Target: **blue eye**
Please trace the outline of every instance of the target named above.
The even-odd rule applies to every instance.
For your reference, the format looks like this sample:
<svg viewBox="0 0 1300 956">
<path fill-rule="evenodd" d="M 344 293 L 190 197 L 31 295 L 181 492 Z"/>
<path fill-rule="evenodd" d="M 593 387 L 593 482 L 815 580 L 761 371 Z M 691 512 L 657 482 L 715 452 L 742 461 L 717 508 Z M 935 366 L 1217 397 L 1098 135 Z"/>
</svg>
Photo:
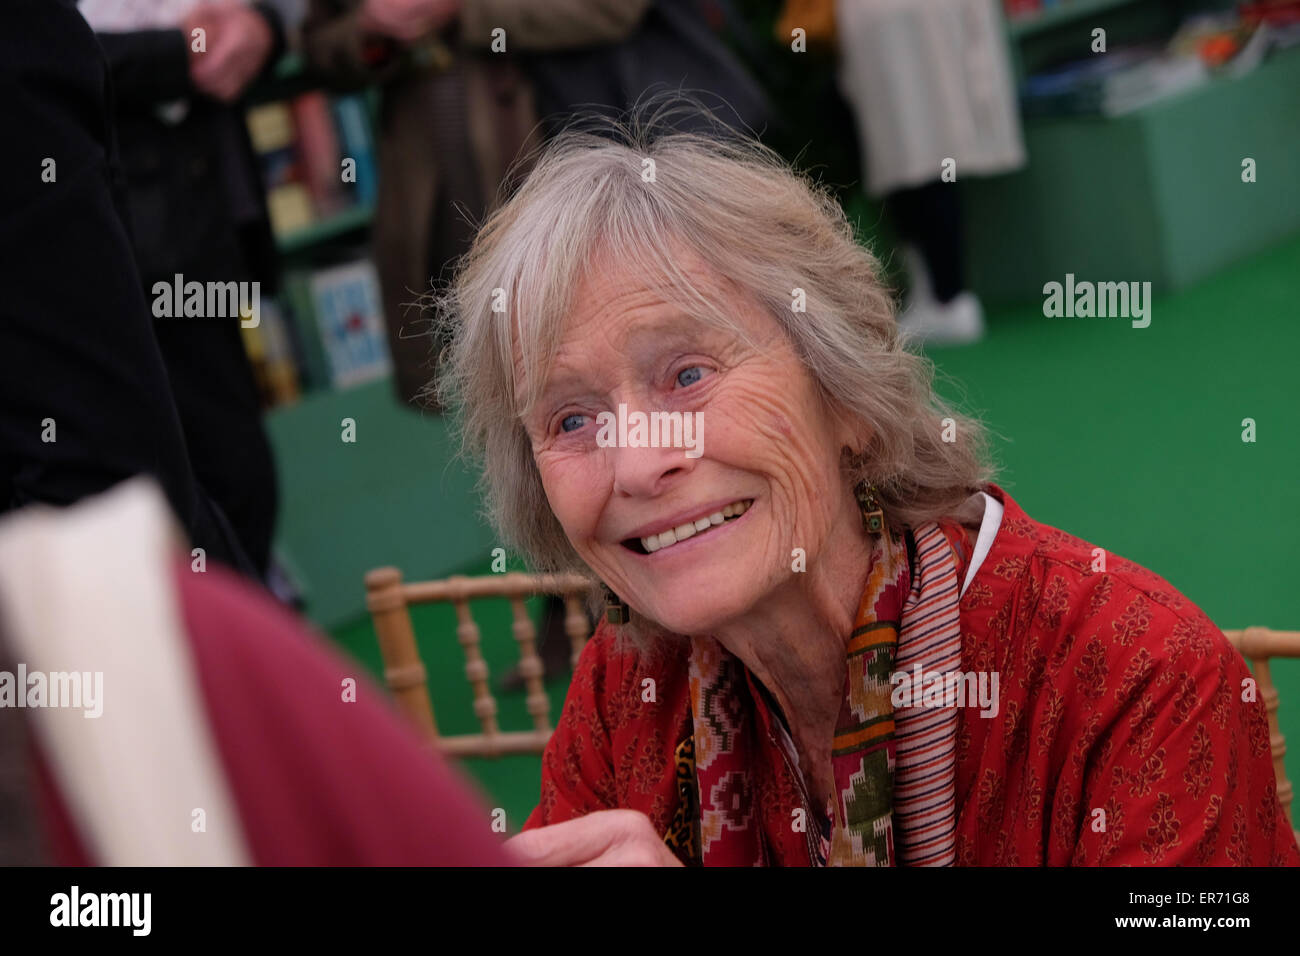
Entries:
<svg viewBox="0 0 1300 956">
<path fill-rule="evenodd" d="M 561 423 L 561 429 L 566 432 L 571 432 L 581 428 L 586 417 L 579 414 L 573 414 L 565 417 Z"/>
<path fill-rule="evenodd" d="M 677 381 L 678 385 L 685 387 L 693 384 L 699 381 L 703 376 L 703 369 L 699 366 L 692 366 L 681 371 L 677 377 Z"/>
</svg>

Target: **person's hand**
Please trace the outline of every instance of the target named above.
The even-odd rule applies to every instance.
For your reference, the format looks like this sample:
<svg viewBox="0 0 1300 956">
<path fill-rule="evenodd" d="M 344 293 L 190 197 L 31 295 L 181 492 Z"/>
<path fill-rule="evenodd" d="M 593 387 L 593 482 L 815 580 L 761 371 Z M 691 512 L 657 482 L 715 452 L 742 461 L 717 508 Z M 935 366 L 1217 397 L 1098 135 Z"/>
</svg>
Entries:
<svg viewBox="0 0 1300 956">
<path fill-rule="evenodd" d="M 274 40 L 271 28 L 263 16 L 250 6 L 236 2 L 215 3 L 204 1 L 194 7 L 184 20 L 183 27 L 189 52 L 190 79 L 201 92 L 222 102 L 229 103 L 237 99 L 262 69 L 273 48 Z M 196 52 L 193 47 L 192 29 L 202 27 L 206 33 L 205 52 Z"/>
<path fill-rule="evenodd" d="M 595 812 L 574 820 L 526 831 L 505 842 L 506 849 L 522 864 L 533 866 L 682 866 L 681 862 L 666 846 L 646 815 L 638 811 L 621 809 Z"/>
<path fill-rule="evenodd" d="M 358 23 L 362 30 L 386 36 L 404 43 L 411 43 L 431 33 L 442 29 L 458 16 L 460 11 L 460 0 L 365 0 L 358 17 Z"/>
</svg>

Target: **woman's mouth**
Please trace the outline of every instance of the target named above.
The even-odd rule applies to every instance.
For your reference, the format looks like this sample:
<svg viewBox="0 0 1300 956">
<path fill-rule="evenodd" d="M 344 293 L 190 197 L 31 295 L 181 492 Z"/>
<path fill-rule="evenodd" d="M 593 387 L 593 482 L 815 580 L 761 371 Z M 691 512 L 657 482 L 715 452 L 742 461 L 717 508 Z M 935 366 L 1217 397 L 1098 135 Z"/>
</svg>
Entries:
<svg viewBox="0 0 1300 956">
<path fill-rule="evenodd" d="M 621 543 L 638 554 L 651 554 L 672 547 L 679 542 L 707 533 L 714 528 L 736 519 L 743 515 L 753 503 L 753 499 L 742 499 L 727 505 L 719 510 L 684 523 L 644 537 L 627 539 Z"/>
</svg>

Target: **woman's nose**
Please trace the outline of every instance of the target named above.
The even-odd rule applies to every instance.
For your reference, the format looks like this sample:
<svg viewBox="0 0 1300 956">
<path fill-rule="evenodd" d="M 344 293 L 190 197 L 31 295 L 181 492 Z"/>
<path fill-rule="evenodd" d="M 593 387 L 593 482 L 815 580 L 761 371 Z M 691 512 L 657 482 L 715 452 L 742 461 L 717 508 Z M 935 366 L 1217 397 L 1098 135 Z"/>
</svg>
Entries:
<svg viewBox="0 0 1300 956">
<path fill-rule="evenodd" d="M 613 490 L 615 494 L 627 497 L 654 497 L 667 491 L 674 482 L 682 479 L 693 469 L 697 458 L 687 457 L 686 449 L 669 447 L 611 447 L 605 452 L 613 456 Z"/>
</svg>

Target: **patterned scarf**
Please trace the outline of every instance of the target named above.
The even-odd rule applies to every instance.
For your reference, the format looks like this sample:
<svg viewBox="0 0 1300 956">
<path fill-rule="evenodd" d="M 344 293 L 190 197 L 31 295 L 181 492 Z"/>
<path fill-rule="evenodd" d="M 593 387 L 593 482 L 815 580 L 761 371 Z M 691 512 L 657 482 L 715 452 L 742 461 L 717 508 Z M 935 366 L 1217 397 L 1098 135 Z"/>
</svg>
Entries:
<svg viewBox="0 0 1300 956">
<path fill-rule="evenodd" d="M 955 744 L 958 714 L 954 707 L 893 706 L 891 674 L 920 666 L 926 674 L 960 668 L 959 571 L 970 555 L 960 526 L 929 523 L 909 532 L 906 541 L 887 533 L 874 538 L 871 568 L 848 643 L 846 685 L 832 744 L 834 794 L 824 810 L 813 810 L 786 722 L 774 700 L 737 658 L 710 637 L 692 638 L 690 666 L 691 738 L 699 800 L 700 854 L 704 865 L 765 865 L 773 862 L 773 846 L 791 840 L 786 830 L 803 834 L 808 857 L 815 866 L 951 865 L 955 858 Z M 786 813 L 772 780 L 794 778 L 803 806 Z"/>
</svg>

